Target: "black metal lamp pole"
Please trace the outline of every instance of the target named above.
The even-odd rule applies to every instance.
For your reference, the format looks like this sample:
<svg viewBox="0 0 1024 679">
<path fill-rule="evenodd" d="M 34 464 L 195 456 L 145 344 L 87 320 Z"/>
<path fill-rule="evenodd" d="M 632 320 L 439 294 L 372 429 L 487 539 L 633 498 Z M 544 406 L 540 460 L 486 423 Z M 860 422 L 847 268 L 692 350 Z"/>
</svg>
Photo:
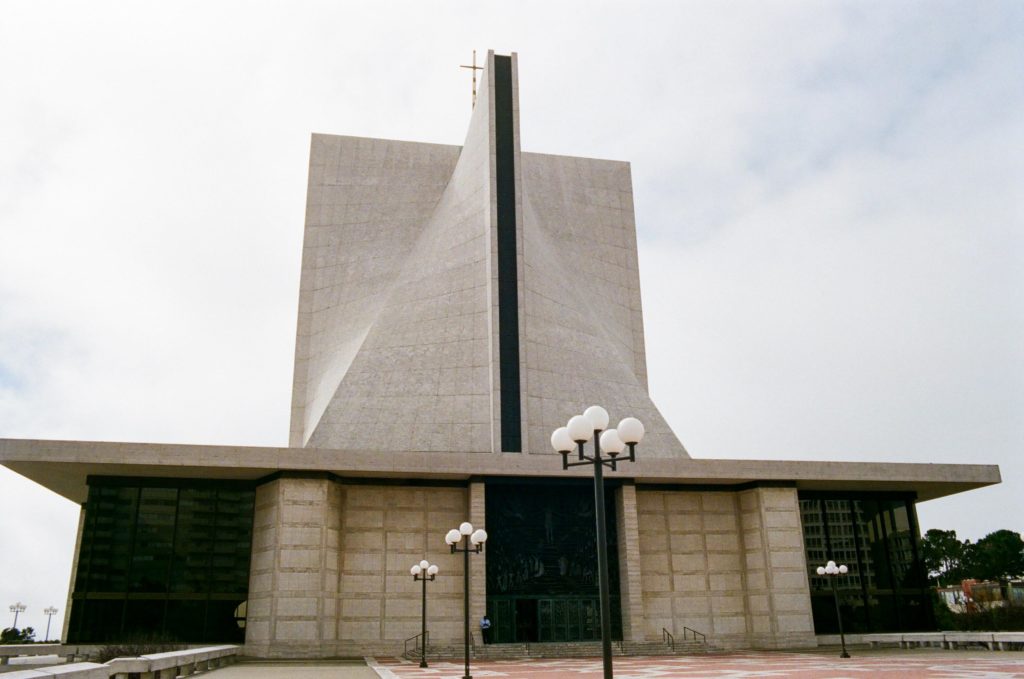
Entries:
<svg viewBox="0 0 1024 679">
<path fill-rule="evenodd" d="M 816 572 L 822 576 L 827 576 L 830 581 L 834 597 L 834 601 L 841 640 L 841 645 L 842 649 L 840 657 L 845 659 L 850 657 L 845 645 L 845 638 L 839 601 L 836 581 L 838 576 L 847 574 L 849 568 L 845 565 L 839 565 L 837 566 L 835 562 L 830 560 L 825 567 L 817 567 Z"/>
<path fill-rule="evenodd" d="M 469 554 L 474 553 L 480 553 L 487 538 L 487 533 L 482 529 L 474 530 L 470 523 L 464 521 L 459 528 L 450 530 L 447 534 L 445 539 L 450 548 L 452 554 L 463 552 L 464 558 L 464 657 L 465 667 L 463 679 L 472 679 L 470 672 L 470 634 L 469 599 L 470 593 L 469 564 Z M 465 537 L 467 541 L 465 548 L 457 546 Z"/>
<path fill-rule="evenodd" d="M 613 668 L 611 642 L 610 588 L 609 581 L 603 468 L 607 466 L 613 471 L 617 471 L 618 456 L 627 445 L 629 449 L 629 455 L 620 461 L 635 461 L 635 447 L 643 435 L 643 425 L 634 418 L 627 418 L 620 422 L 619 429 L 606 429 L 608 422 L 608 413 L 599 406 L 592 406 L 581 416 L 572 417 L 567 427 L 557 429 L 551 436 L 552 445 L 562 456 L 563 470 L 582 465 L 592 465 L 594 469 L 595 521 L 597 549 L 603 670 L 603 679 L 613 679 Z M 585 451 L 585 442 L 594 437 L 594 456 L 588 456 Z M 577 461 L 569 462 L 568 458 L 574 443 L 577 448 Z M 602 444 L 608 452 L 608 457 L 602 457 Z"/>
<path fill-rule="evenodd" d="M 46 635 L 45 640 L 47 641 L 49 640 L 50 626 L 52 620 L 52 616 L 58 612 L 58 608 L 50 606 L 44 609 L 44 614 L 46 614 L 48 618 Z"/>
<path fill-rule="evenodd" d="M 426 624 L 426 582 L 435 580 L 439 568 L 435 565 L 431 565 L 427 560 L 423 560 L 409 569 L 415 581 L 422 581 L 422 590 L 421 655 L 420 668 L 428 668 L 426 658 L 427 633 Z"/>
<path fill-rule="evenodd" d="M 21 602 L 16 603 L 9 606 L 10 612 L 14 613 L 14 620 L 11 628 L 17 629 L 17 621 L 19 613 L 25 611 L 27 607 Z"/>
</svg>

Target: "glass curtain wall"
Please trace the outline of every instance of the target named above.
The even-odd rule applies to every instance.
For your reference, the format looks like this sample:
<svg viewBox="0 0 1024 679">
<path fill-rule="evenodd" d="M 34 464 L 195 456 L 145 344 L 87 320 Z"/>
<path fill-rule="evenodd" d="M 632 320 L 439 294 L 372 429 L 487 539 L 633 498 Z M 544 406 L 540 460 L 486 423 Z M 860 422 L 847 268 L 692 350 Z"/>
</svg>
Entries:
<svg viewBox="0 0 1024 679">
<path fill-rule="evenodd" d="M 835 577 L 845 632 L 921 631 L 935 629 L 925 573 L 919 554 L 918 530 L 913 498 L 887 495 L 861 495 L 801 492 L 799 498 L 815 628 L 817 634 L 839 633 L 832 590 L 832 578 Z M 815 570 L 830 559 L 848 566 L 849 572 L 843 576 L 818 576 Z"/>
<path fill-rule="evenodd" d="M 549 484 L 488 482 L 486 494 L 488 529 L 486 576 L 487 590 L 487 613 L 492 622 L 491 639 L 492 643 L 581 641 L 600 639 L 600 622 L 593 483 L 569 481 Z M 616 527 L 615 488 L 606 487 L 606 509 L 612 632 L 614 638 L 621 639 L 621 620 Z"/>
<path fill-rule="evenodd" d="M 69 625 L 68 642 L 83 643 L 145 639 L 190 642 L 244 642 L 245 600 L 247 595 L 252 533 L 254 490 L 250 483 L 173 480 L 92 478 L 90 483 Z"/>
</svg>

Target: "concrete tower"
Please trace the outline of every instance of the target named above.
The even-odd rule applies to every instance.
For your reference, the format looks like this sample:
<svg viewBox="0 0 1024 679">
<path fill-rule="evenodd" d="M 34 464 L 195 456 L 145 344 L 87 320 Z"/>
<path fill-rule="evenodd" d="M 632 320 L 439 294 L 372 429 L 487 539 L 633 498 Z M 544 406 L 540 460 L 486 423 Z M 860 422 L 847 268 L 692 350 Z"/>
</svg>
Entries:
<svg viewBox="0 0 1024 679">
<path fill-rule="evenodd" d="M 520 151 L 517 57 L 489 54 L 464 146 L 460 147 L 314 134 L 311 153 L 294 377 L 291 445 L 321 448 L 550 454 L 549 433 L 591 403 L 603 403 L 615 417 L 636 416 L 647 425 L 646 455 L 657 457 L 689 457 L 648 395 L 630 167 L 626 162 L 526 153 Z"/>
</svg>

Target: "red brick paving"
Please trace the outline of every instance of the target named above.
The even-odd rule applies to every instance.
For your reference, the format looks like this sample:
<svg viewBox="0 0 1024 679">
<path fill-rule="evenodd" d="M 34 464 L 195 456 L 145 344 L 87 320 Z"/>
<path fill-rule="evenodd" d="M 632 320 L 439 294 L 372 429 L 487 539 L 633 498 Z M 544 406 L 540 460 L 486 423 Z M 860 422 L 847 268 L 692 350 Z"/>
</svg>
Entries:
<svg viewBox="0 0 1024 679">
<path fill-rule="evenodd" d="M 856 656 L 846 660 L 823 653 L 756 653 L 752 652 L 693 656 L 614 658 L 614 672 L 617 679 L 731 678 L 778 677 L 808 679 L 869 678 L 899 678 L 931 677 L 955 679 L 1024 677 L 1024 655 L 1014 652 L 992 652 L 981 657 L 953 652 L 915 656 L 914 652 Z M 602 675 L 601 658 L 536 659 L 481 661 L 472 663 L 471 673 L 475 679 L 496 678 L 521 679 L 600 679 Z M 418 663 L 397 659 L 379 658 L 376 669 L 383 679 L 461 679 L 464 667 L 461 662 L 435 661 L 426 669 L 419 668 Z"/>
</svg>

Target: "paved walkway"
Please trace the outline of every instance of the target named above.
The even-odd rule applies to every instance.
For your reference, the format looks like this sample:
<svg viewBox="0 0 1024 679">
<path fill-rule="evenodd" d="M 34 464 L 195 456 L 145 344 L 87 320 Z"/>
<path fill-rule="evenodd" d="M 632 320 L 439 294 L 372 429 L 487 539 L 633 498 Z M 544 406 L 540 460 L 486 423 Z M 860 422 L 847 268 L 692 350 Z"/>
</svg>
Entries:
<svg viewBox="0 0 1024 679">
<path fill-rule="evenodd" d="M 838 653 L 810 652 L 759 652 L 729 653 L 694 656 L 614 658 L 615 679 L 736 678 L 773 678 L 832 679 L 852 677 L 867 679 L 881 678 L 904 679 L 927 677 L 955 679 L 1024 677 L 1024 654 L 1014 652 L 898 651 L 854 651 L 850 659 L 837 658 Z M 472 664 L 471 673 L 474 678 L 540 679 L 600 679 L 602 674 L 601 658 L 583 659 L 530 659 L 507 661 L 481 661 Z M 457 662 L 432 662 L 430 668 L 422 669 L 415 663 L 397 659 L 381 659 L 373 664 L 382 679 L 462 679 L 464 666 Z"/>
<path fill-rule="evenodd" d="M 378 679 L 379 675 L 372 669 L 366 665 L 349 662 L 309 661 L 280 662 L 274 661 L 266 662 L 247 661 L 199 675 L 213 679 L 362 679 Z"/>
</svg>

